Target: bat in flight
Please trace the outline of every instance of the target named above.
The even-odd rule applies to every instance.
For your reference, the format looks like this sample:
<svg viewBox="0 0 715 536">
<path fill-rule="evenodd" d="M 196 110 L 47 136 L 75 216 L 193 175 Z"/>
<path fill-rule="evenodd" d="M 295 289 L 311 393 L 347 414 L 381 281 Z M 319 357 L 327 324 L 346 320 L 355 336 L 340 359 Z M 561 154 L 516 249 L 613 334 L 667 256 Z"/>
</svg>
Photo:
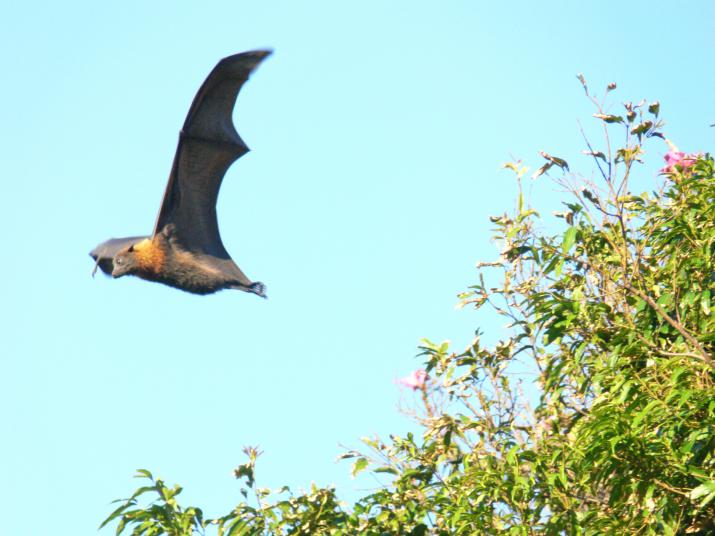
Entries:
<svg viewBox="0 0 715 536">
<path fill-rule="evenodd" d="M 264 283 L 251 281 L 230 257 L 220 238 L 216 212 L 216 202 L 222 180 L 229 166 L 249 150 L 236 131 L 231 117 L 238 93 L 250 74 L 272 51 L 268 50 L 255 50 L 223 58 L 210 73 L 195 96 L 180 134 L 178 145 L 168 182 L 152 235 L 110 239 L 100 244 L 89 253 L 96 264 L 104 273 L 115 278 L 131 275 L 153 282 L 157 282 L 195 294 L 209 294 L 225 289 L 236 289 L 266 297 Z"/>
</svg>

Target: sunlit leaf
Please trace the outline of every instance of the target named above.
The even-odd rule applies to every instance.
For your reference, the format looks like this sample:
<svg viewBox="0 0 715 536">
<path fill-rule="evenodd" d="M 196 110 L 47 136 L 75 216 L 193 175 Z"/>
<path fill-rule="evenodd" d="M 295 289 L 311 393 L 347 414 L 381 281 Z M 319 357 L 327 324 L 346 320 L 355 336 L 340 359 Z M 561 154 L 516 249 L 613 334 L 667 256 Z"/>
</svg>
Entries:
<svg viewBox="0 0 715 536">
<path fill-rule="evenodd" d="M 579 230 L 575 227 L 570 227 L 564 234 L 562 242 L 562 251 L 567 254 L 570 251 L 574 244 Z"/>
<path fill-rule="evenodd" d="M 700 305 L 702 310 L 704 314 L 709 316 L 711 313 L 711 306 L 710 308 L 711 300 L 711 292 L 708 288 L 707 290 L 703 291 L 700 297 Z"/>
<path fill-rule="evenodd" d="M 362 457 L 356 460 L 353 464 L 351 471 L 351 476 L 355 477 L 361 472 L 367 468 L 369 464 L 369 462 L 366 458 Z"/>
<path fill-rule="evenodd" d="M 620 123 L 624 122 L 623 117 L 615 115 L 596 113 L 597 114 L 593 114 L 593 117 L 600 119 L 607 123 Z"/>
</svg>

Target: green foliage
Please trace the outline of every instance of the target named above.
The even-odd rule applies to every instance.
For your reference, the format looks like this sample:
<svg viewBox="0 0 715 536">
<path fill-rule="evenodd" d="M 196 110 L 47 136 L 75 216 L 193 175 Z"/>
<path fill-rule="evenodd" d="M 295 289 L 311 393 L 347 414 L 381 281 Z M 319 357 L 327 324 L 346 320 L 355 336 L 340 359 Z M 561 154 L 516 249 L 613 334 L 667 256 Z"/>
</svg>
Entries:
<svg viewBox="0 0 715 536">
<path fill-rule="evenodd" d="M 114 510 L 102 524 L 100 529 L 115 519 L 120 519 L 115 534 L 120 534 L 129 526 L 135 526 L 131 534 L 138 535 L 154 536 L 163 535 L 188 535 L 193 534 L 203 526 L 203 514 L 200 509 L 191 507 L 184 509 L 179 506 L 176 498 L 181 492 L 182 488 L 178 485 L 171 488 L 167 487 L 161 479 L 155 479 L 149 471 L 140 469 L 135 476 L 148 480 L 149 484 L 138 488 L 129 499 L 117 501 L 123 503 Z M 137 498 L 147 494 L 155 495 L 158 500 L 146 507 L 140 507 Z"/>
<path fill-rule="evenodd" d="M 663 173 L 663 185 L 654 193 L 633 195 L 628 183 L 645 155 L 644 145 L 661 138 L 660 103 L 625 104 L 623 115 L 608 114 L 579 77 L 604 129 L 604 147 L 598 150 L 583 136 L 599 180 L 595 183 L 571 171 L 566 160 L 541 152 L 546 162 L 532 175 L 536 178 L 558 169 L 557 181 L 570 192 L 555 233 L 542 231 L 550 226 L 525 200 L 520 185 L 528 170 L 519 162 L 505 165 L 515 173 L 520 191 L 515 212 L 491 218 L 502 254 L 496 261 L 478 264 L 477 282 L 460 296 L 461 305 L 490 310 L 508 321 L 510 334 L 492 346 L 483 345 L 478 335 L 465 351 L 452 351 L 447 344 L 424 341 L 421 351 L 429 377 L 415 412 L 422 434 L 364 439 L 366 452 L 349 451 L 340 457 L 352 460 L 352 474 L 370 471 L 387 482 L 349 508 L 338 501 L 334 489 L 314 488 L 296 495 L 286 488 L 273 492 L 256 486 L 257 449 L 247 449 L 248 462 L 236 468 L 235 476 L 245 481 L 244 501 L 225 516 L 208 520 L 197 507 L 182 509 L 175 500 L 182 488 L 169 488 L 145 470 L 138 475 L 150 482 L 124 501 L 102 525 L 119 519 L 116 534 L 190 536 L 214 527 L 219 535 L 398 534 L 418 535 L 533 534 L 715 534 L 715 382 L 713 297 L 715 293 L 715 163 L 709 155 L 694 155 Z M 613 133 L 626 141 L 622 147 L 611 147 Z M 153 501 L 142 507 L 137 500 L 148 495 Z"/>
</svg>

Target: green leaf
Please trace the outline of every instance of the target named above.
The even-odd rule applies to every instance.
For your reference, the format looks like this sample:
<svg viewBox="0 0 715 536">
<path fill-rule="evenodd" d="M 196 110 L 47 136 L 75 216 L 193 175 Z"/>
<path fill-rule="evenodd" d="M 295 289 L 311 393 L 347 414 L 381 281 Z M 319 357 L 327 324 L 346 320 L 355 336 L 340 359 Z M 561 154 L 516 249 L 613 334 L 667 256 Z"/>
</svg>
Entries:
<svg viewBox="0 0 715 536">
<path fill-rule="evenodd" d="M 540 155 L 547 160 L 550 164 L 555 165 L 567 171 L 569 170 L 569 166 L 567 162 L 563 159 L 558 157 L 553 156 L 543 151 L 540 151 Z"/>
<path fill-rule="evenodd" d="M 547 163 L 538 168 L 534 174 L 533 173 L 531 179 L 535 179 L 547 172 L 553 165 L 552 163 Z"/>
<path fill-rule="evenodd" d="M 423 524 L 419 524 L 408 534 L 411 536 L 425 536 L 428 534 L 428 530 L 427 526 Z"/>
<path fill-rule="evenodd" d="M 700 305 L 702 310 L 705 315 L 709 316 L 711 313 L 710 303 L 711 303 L 711 290 L 705 290 L 700 297 Z"/>
<path fill-rule="evenodd" d="M 691 500 L 695 500 L 699 498 L 708 494 L 715 494 L 715 481 L 710 481 L 706 482 L 695 488 L 690 492 L 689 496 Z"/>
<path fill-rule="evenodd" d="M 373 472 L 378 473 L 387 473 L 395 475 L 399 474 L 397 470 L 391 467 L 383 466 L 384 467 L 379 467 L 373 470 Z"/>
<path fill-rule="evenodd" d="M 621 123 L 625 120 L 620 116 L 606 114 L 596 113 L 597 114 L 593 114 L 593 117 L 601 119 L 605 122 L 608 123 Z"/>
<path fill-rule="evenodd" d="M 135 474 L 134 477 L 137 478 L 143 478 L 141 477 L 147 478 L 153 480 L 153 476 L 151 472 L 145 469 L 137 469 Z"/>
<path fill-rule="evenodd" d="M 114 519 L 123 513 L 123 511 L 130 507 L 134 505 L 130 502 L 126 502 L 126 503 L 117 508 L 103 521 L 99 527 L 99 530 L 105 526 Z"/>
<path fill-rule="evenodd" d="M 145 493 L 152 492 L 156 492 L 158 487 L 154 486 L 143 486 L 138 488 L 137 488 L 132 495 L 132 496 L 127 500 L 132 501 L 141 495 Z"/>
<path fill-rule="evenodd" d="M 352 477 L 356 477 L 359 473 L 366 469 L 370 462 L 364 457 L 360 457 L 354 462 L 352 467 L 351 472 Z"/>
<path fill-rule="evenodd" d="M 653 126 L 653 121 L 645 121 L 635 126 L 631 131 L 631 135 L 632 134 L 640 136 L 648 132 Z"/>
<path fill-rule="evenodd" d="M 567 254 L 571 249 L 575 242 L 577 237 L 578 229 L 572 226 L 565 232 L 563 237 L 562 244 L 562 249 L 563 253 Z"/>
<path fill-rule="evenodd" d="M 230 525 L 228 531 L 226 532 L 226 536 L 238 536 L 247 532 L 248 527 L 246 523 L 240 518 L 236 518 Z"/>
<path fill-rule="evenodd" d="M 658 298 L 657 303 L 658 305 L 662 307 L 667 308 L 672 305 L 674 298 L 672 294 L 670 293 L 664 293 Z"/>
</svg>

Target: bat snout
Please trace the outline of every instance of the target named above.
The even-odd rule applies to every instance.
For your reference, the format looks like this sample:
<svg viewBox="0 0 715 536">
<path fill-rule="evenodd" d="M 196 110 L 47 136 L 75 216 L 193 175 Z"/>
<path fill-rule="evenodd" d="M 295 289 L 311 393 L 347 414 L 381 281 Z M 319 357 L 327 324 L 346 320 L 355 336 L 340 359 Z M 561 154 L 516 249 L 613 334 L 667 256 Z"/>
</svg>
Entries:
<svg viewBox="0 0 715 536">
<path fill-rule="evenodd" d="M 116 279 L 122 277 L 128 273 L 128 268 L 126 260 L 119 258 L 115 258 L 113 262 L 113 266 L 111 274 L 112 278 Z"/>
</svg>

